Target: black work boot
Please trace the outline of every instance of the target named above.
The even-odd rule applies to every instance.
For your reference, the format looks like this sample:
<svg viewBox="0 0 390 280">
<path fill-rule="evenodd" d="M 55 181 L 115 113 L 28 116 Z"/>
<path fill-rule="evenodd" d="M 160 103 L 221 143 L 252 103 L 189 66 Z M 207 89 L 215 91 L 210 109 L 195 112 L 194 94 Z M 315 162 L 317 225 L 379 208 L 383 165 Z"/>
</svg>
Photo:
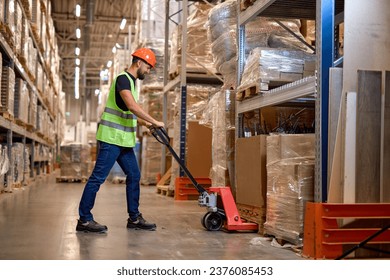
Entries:
<svg viewBox="0 0 390 280">
<path fill-rule="evenodd" d="M 131 229 L 135 229 L 148 230 L 152 231 L 156 230 L 156 224 L 148 223 L 142 216 L 142 214 L 140 214 L 135 221 L 130 218 L 128 218 L 127 224 L 127 228 Z"/>
<path fill-rule="evenodd" d="M 108 228 L 106 227 L 108 226 L 102 225 L 93 220 L 85 222 L 78 220 L 77 226 L 76 227 L 76 231 L 93 232 L 103 233 L 107 232 Z"/>
</svg>

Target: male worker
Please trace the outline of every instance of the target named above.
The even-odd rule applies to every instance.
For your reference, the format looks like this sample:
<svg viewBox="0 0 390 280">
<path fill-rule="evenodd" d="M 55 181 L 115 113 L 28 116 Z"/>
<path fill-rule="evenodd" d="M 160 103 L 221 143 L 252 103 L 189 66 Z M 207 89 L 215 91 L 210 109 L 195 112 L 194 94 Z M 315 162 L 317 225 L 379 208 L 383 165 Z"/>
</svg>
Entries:
<svg viewBox="0 0 390 280">
<path fill-rule="evenodd" d="M 102 183 L 103 184 L 116 160 L 126 175 L 126 189 L 127 209 L 129 216 L 127 223 L 127 228 L 133 229 L 152 230 L 156 230 L 156 225 L 145 220 L 139 210 L 140 184 L 140 173 L 135 154 L 133 149 L 136 143 L 136 137 L 137 117 L 139 118 L 139 122 L 147 126 L 163 127 L 164 123 L 156 120 L 143 110 L 138 104 L 138 93 L 135 88 L 136 79 L 144 80 L 146 74 L 149 74 L 151 68 L 155 67 L 156 61 L 154 53 L 149 48 L 141 48 L 132 53 L 133 59 L 130 68 L 122 72 L 113 81 L 109 93 L 106 105 L 100 121 L 96 137 L 98 141 L 98 153 L 94 169 L 85 186 L 79 206 L 79 219 L 77 224 L 76 231 L 99 232 L 105 232 L 108 230 L 107 226 L 99 224 L 95 221 L 91 212 L 95 201 L 96 195 Z"/>
</svg>

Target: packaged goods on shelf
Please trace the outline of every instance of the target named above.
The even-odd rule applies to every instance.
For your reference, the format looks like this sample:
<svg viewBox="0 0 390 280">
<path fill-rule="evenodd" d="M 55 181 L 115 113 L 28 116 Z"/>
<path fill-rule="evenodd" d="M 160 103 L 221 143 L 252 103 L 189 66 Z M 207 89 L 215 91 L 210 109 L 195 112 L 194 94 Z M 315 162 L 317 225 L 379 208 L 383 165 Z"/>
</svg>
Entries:
<svg viewBox="0 0 390 280">
<path fill-rule="evenodd" d="M 153 136 L 149 136 L 145 135 L 142 139 L 142 146 L 141 177 L 141 184 L 146 185 L 151 185 L 157 183 L 157 176 L 160 172 L 161 164 L 161 153 L 162 145 L 158 142 L 157 142 Z"/>
<path fill-rule="evenodd" d="M 61 177 L 72 179 L 84 179 L 88 178 L 92 170 L 91 158 L 90 147 L 89 145 L 84 145 L 76 143 L 72 143 L 66 144 L 61 145 L 60 149 Z"/>
<path fill-rule="evenodd" d="M 36 72 L 36 87 L 40 92 L 42 96 L 43 91 L 43 87 L 44 87 L 43 83 L 44 79 L 44 73 L 43 68 L 41 64 L 42 63 L 37 63 Z"/>
<path fill-rule="evenodd" d="M 152 90 L 156 88 L 163 88 L 164 84 L 164 80 L 163 82 L 164 76 L 164 49 L 165 45 L 164 40 L 158 39 L 152 39 L 154 40 L 149 40 L 144 43 L 145 47 L 152 49 L 155 54 L 156 58 L 156 64 L 152 74 L 150 75 L 146 75 L 144 80 L 142 82 L 142 90 L 146 87 L 152 89 Z"/>
<path fill-rule="evenodd" d="M 7 1 L 2 1 L 4 6 L 4 13 L 3 24 L 0 25 L 0 29 L 3 34 L 5 39 L 9 45 L 12 49 L 15 47 L 15 40 L 14 36 L 15 32 L 15 1 L 11 0 L 5 0 Z"/>
<path fill-rule="evenodd" d="M 27 56 L 27 62 L 28 74 L 32 80 L 33 81 L 35 81 L 36 77 L 37 58 L 37 54 L 38 52 L 34 45 L 33 40 L 31 37 L 28 37 L 27 42 L 28 55 Z"/>
<path fill-rule="evenodd" d="M 314 74 L 314 67 L 312 73 L 304 68 L 310 64 L 315 64 L 316 56 L 303 51 L 288 49 L 260 48 L 255 48 L 248 57 L 243 71 L 241 83 L 237 89 L 238 92 L 246 89 L 250 87 L 256 87 L 257 92 L 268 90 L 270 86 L 279 86 L 282 84 L 292 82 L 303 78 L 305 75 Z"/>
<path fill-rule="evenodd" d="M 15 77 L 15 73 L 13 69 L 7 66 L 3 65 L 2 69 L 1 84 L 1 104 L 0 111 L 9 114 L 10 118 L 14 116 L 14 93 Z"/>
<path fill-rule="evenodd" d="M 35 91 L 31 89 L 29 91 L 30 95 L 30 99 L 28 115 L 28 123 L 32 128 L 36 128 L 37 122 L 37 95 Z"/>
<path fill-rule="evenodd" d="M 229 167 L 231 167 L 234 162 L 234 131 L 235 127 L 234 102 L 234 94 L 228 90 L 226 91 L 220 91 L 211 97 L 210 101 L 208 103 L 206 108 L 203 112 L 202 117 L 199 123 L 212 128 L 212 165 L 210 175 L 213 186 L 228 186 L 232 185 L 231 175 Z"/>
<path fill-rule="evenodd" d="M 0 1 L 0 25 L 2 25 L 4 21 L 4 3 L 5 5 L 4 1 Z"/>
<path fill-rule="evenodd" d="M 264 225 L 265 232 L 276 237 L 290 242 L 297 245 L 302 245 L 305 202 L 314 200 L 314 175 L 315 153 L 315 134 L 286 134 L 284 135 L 272 135 L 267 137 L 267 206 L 266 221 Z"/>
<path fill-rule="evenodd" d="M 34 33 L 34 37 L 39 37 L 41 24 L 41 16 L 42 14 L 41 9 L 41 5 L 40 0 L 32 0 L 31 7 L 31 13 L 32 17 L 31 20 L 31 24 L 32 32 Z"/>
<path fill-rule="evenodd" d="M 212 43 L 214 41 L 229 30 L 237 24 L 237 0 L 229 0 L 215 6 L 210 10 L 208 17 L 208 22 L 207 24 L 209 28 L 209 37 Z"/>
<path fill-rule="evenodd" d="M 14 15 L 15 17 L 14 21 L 15 25 L 15 30 L 14 37 L 16 53 L 19 54 L 21 53 L 22 47 L 22 40 L 23 30 L 22 32 L 23 26 L 23 19 L 22 8 L 19 2 L 15 1 L 15 11 Z"/>
<path fill-rule="evenodd" d="M 205 25 L 207 21 L 208 14 L 211 6 L 203 3 L 195 3 L 195 9 L 191 15 L 187 18 L 187 51 L 186 70 L 187 72 L 202 73 L 208 74 L 217 72 L 213 62 L 213 58 L 211 52 L 211 46 L 207 36 L 207 29 Z M 171 50 L 169 72 L 171 78 L 180 74 L 182 46 L 182 27 L 180 24 L 172 34 L 171 43 Z"/>
<path fill-rule="evenodd" d="M 29 102 L 30 104 L 29 91 L 27 85 L 27 84 L 23 79 L 17 78 L 16 81 L 15 86 L 14 107 L 14 114 L 15 118 L 21 121 L 23 122 L 21 123 L 27 124 L 28 122 Z"/>
<path fill-rule="evenodd" d="M 21 42 L 21 46 L 18 55 L 19 53 L 19 61 L 22 63 L 23 67 L 27 68 L 28 52 L 29 52 L 28 48 L 29 30 L 28 25 L 29 27 L 29 22 L 27 21 L 25 17 L 23 17 L 22 20 Z"/>
<path fill-rule="evenodd" d="M 10 168 L 13 168 L 13 183 L 17 183 L 18 184 L 23 182 L 24 176 L 25 163 L 24 158 L 24 144 L 22 143 L 13 143 L 12 146 L 12 150 L 11 152 L 13 160 L 12 159 L 13 166 Z"/>
<path fill-rule="evenodd" d="M 7 147 L 0 144 L 0 192 L 4 191 L 5 189 L 5 176 L 9 169 L 9 164 L 8 151 Z"/>
</svg>

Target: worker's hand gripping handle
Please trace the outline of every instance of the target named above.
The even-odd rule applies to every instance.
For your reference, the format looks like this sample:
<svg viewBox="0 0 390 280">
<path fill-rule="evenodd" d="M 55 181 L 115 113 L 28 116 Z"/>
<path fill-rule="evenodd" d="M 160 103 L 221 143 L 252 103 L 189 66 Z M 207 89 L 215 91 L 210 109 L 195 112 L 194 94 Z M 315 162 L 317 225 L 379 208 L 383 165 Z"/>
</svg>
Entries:
<svg viewBox="0 0 390 280">
<path fill-rule="evenodd" d="M 162 127 L 158 127 L 150 126 L 149 129 L 151 133 L 156 139 L 159 142 L 165 145 L 169 145 L 170 143 L 170 138 L 168 135 L 167 131 Z"/>
</svg>

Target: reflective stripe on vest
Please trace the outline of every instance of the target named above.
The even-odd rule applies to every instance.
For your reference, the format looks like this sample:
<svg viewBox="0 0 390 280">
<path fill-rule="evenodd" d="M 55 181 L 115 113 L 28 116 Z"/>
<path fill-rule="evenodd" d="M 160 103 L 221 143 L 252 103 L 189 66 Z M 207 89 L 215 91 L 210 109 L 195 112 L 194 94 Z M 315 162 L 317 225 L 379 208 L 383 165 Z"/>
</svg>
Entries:
<svg viewBox="0 0 390 280">
<path fill-rule="evenodd" d="M 125 119 L 135 119 L 137 118 L 134 114 L 130 113 L 132 114 L 125 114 L 121 112 L 115 110 L 111 108 L 105 107 L 104 112 L 118 116 Z"/>
<path fill-rule="evenodd" d="M 115 87 L 118 76 L 125 75 L 129 80 L 131 89 L 131 93 L 136 102 L 138 102 L 138 94 L 135 89 L 133 81 L 128 73 L 122 72 L 116 77 L 111 85 L 105 108 L 100 120 L 96 138 L 97 140 L 108 143 L 124 147 L 134 147 L 136 142 L 136 137 L 137 117 L 130 111 L 125 111 L 118 107 L 116 103 L 116 98 Z"/>
<path fill-rule="evenodd" d="M 104 120 L 102 120 L 101 119 L 100 124 L 103 125 L 110 127 L 127 132 L 134 132 L 136 131 L 135 127 L 128 127 L 112 122 Z"/>
</svg>

